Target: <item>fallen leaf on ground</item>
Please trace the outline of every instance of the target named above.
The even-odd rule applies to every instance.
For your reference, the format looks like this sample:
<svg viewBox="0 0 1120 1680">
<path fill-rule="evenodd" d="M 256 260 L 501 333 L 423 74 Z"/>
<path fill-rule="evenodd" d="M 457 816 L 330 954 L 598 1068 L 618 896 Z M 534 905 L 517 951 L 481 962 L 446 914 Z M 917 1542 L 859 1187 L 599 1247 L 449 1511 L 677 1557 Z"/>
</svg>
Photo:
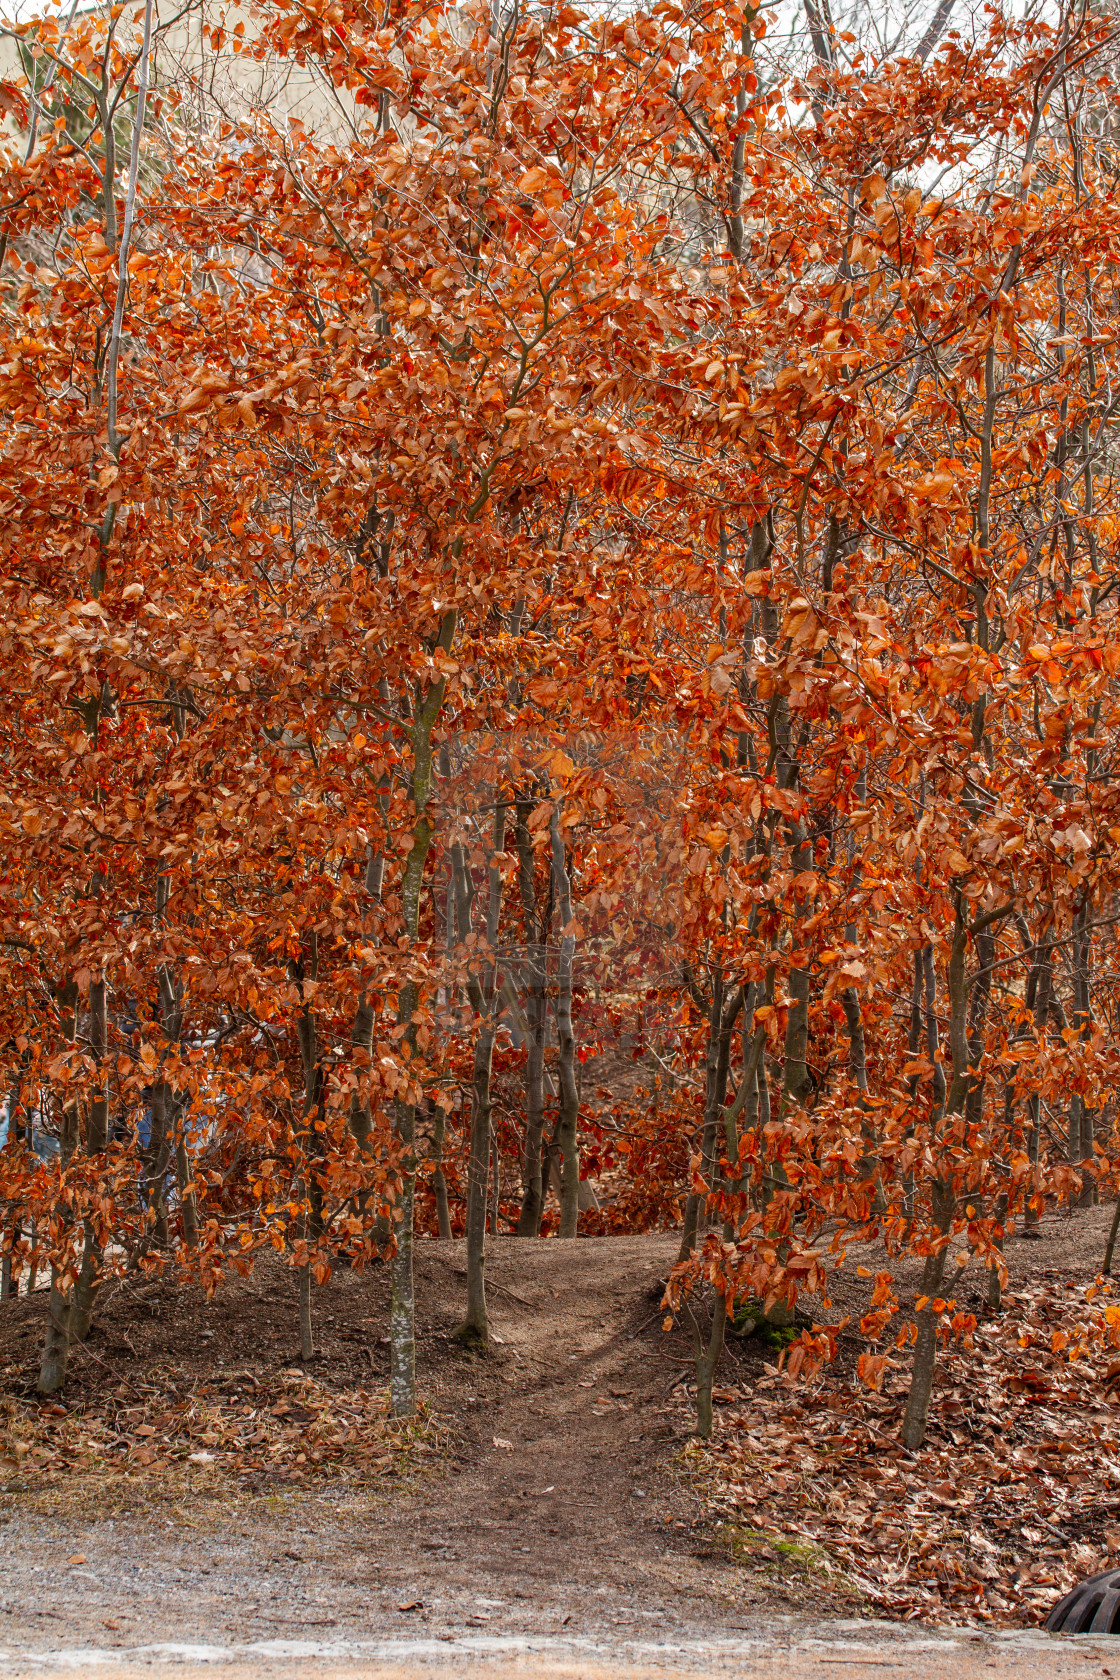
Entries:
<svg viewBox="0 0 1120 1680">
<path fill-rule="evenodd" d="M 1073 1583 L 1107 1567 L 1115 1520 L 1114 1402 L 1108 1373 L 1115 1361 L 1113 1305 L 1102 1313 L 1091 1288 L 1074 1292 L 1056 1277 L 1005 1295 L 1003 1312 L 981 1317 L 971 1347 L 951 1345 L 940 1355 L 925 1447 L 916 1455 L 904 1451 L 899 1436 L 909 1373 L 902 1369 L 874 1393 L 830 1368 L 798 1387 L 771 1373 L 717 1414 L 718 1428 L 709 1445 L 690 1448 L 713 1525 L 746 1561 L 769 1558 L 809 1571 L 819 1586 L 855 1592 L 882 1614 L 1004 1626 L 1039 1624 Z M 1050 1351 L 1059 1329 L 1079 1349 L 1076 1360 L 1054 1357 Z"/>
</svg>

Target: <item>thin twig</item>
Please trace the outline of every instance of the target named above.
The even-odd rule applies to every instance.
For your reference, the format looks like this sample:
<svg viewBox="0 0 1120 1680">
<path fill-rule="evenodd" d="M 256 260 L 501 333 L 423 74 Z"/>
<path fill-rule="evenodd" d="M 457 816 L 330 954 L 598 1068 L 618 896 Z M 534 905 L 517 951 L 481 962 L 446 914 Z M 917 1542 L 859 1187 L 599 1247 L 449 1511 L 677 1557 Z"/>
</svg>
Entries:
<svg viewBox="0 0 1120 1680">
<path fill-rule="evenodd" d="M 118 461 L 122 442 L 117 431 L 118 405 L 118 372 L 120 343 L 128 281 L 128 260 L 134 219 L 139 167 L 140 139 L 146 112 L 150 58 L 153 0 L 146 0 L 139 70 L 136 115 L 132 134 L 129 176 L 121 238 L 118 254 L 118 282 L 107 364 L 107 433 L 110 450 Z"/>
</svg>

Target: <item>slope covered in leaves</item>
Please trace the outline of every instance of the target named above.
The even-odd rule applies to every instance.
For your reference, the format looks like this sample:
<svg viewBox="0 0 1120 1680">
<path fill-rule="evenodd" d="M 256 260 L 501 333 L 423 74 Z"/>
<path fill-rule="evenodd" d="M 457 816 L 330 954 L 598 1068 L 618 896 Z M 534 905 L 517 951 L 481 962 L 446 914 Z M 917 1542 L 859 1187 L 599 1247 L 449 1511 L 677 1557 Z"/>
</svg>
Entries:
<svg viewBox="0 0 1120 1680">
<path fill-rule="evenodd" d="M 907 1452 L 898 1439 L 907 1383 L 897 1363 L 878 1393 L 869 1393 L 852 1373 L 831 1372 L 790 1391 L 776 1374 L 776 1364 L 743 1392 L 720 1390 L 719 1429 L 709 1445 L 692 1449 L 692 1462 L 706 1490 L 707 1513 L 747 1562 L 777 1546 L 803 1546 L 815 1566 L 841 1574 L 883 1615 L 1009 1626 L 1044 1620 L 1058 1597 L 1081 1578 L 1120 1563 L 1120 1458 L 1115 1441 L 1120 1378 L 1120 1305 L 1052 1270 L 1039 1283 L 1008 1294 L 1002 1318 L 984 1313 L 968 1347 L 953 1346 L 943 1354 L 935 1394 L 935 1419 L 920 1453 Z M 1078 1340 L 1089 1349 L 1071 1364 L 1067 1347 Z"/>
</svg>

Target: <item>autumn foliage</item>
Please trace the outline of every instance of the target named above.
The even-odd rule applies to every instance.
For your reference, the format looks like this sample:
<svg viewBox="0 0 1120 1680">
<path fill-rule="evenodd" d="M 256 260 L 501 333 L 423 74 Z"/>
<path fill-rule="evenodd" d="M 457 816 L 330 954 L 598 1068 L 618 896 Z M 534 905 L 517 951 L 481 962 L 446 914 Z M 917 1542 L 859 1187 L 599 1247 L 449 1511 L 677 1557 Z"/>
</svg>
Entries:
<svg viewBox="0 0 1120 1680">
<path fill-rule="evenodd" d="M 956 1253 L 988 1263 L 997 1306 L 1003 1234 L 1056 1197 L 1078 1203 L 1112 1188 L 1120 664 L 1113 453 L 1117 261 L 1111 33 L 1092 13 L 1018 25 L 993 9 L 982 28 L 879 61 L 825 33 L 800 65 L 770 53 L 765 15 L 731 3 L 598 12 L 270 1 L 216 50 L 312 66 L 344 116 L 315 128 L 251 104 L 200 113 L 189 65 L 161 72 L 159 16 L 135 10 L 15 25 L 32 81 L 12 79 L 1 148 L 0 706 L 0 1061 L 11 1114 L 0 1164 L 5 1278 L 51 1277 L 43 1388 L 58 1387 L 109 1271 L 168 1267 L 212 1287 L 271 1244 L 301 1271 L 305 1350 L 313 1333 L 313 1283 L 339 1264 L 393 1266 L 393 1409 L 412 1410 L 411 1237 L 467 1232 L 472 1263 L 469 1337 L 486 1340 L 481 1254 L 486 1224 L 532 1236 L 685 1224 L 669 1300 L 683 1313 L 705 1284 L 778 1320 L 826 1288 L 834 1253 L 871 1244 L 926 1257 L 922 1292 L 896 1336 L 890 1271 L 863 1326 L 865 1380 L 914 1342 L 907 1444 L 921 1443 L 937 1341 L 971 1333 L 951 1296 Z M 787 1358 L 795 1374 L 829 1357 L 830 1333 L 807 1328 Z M 699 1356 L 702 1428 L 722 1331 L 722 1304 Z"/>
</svg>

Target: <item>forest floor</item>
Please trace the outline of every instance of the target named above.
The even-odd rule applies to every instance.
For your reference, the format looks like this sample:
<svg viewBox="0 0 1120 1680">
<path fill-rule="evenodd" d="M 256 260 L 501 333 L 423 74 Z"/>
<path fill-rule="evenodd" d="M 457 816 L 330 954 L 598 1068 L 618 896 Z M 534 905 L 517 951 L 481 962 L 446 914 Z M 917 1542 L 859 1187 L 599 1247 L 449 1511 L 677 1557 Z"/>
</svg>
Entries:
<svg viewBox="0 0 1120 1680">
<path fill-rule="evenodd" d="M 87 1349 L 78 1352 L 64 1404 L 50 1410 L 31 1394 L 46 1294 L 4 1305 L 0 1333 L 0 1675 L 91 1670 L 108 1680 L 173 1664 L 179 1673 L 401 1675 L 452 1673 L 572 1676 L 776 1672 L 858 1679 L 865 1669 L 926 1676 L 1108 1673 L 1108 1640 L 1049 1641 L 1036 1627 L 1041 1605 L 1027 1595 L 1018 1628 L 887 1623 L 874 1584 L 897 1563 L 891 1528 L 869 1527 L 857 1569 L 831 1562 L 824 1545 L 800 1543 L 806 1498 L 780 1470 L 790 1437 L 789 1408 L 814 1421 L 766 1367 L 773 1354 L 749 1341 L 731 1347 L 721 1397 L 724 1441 L 770 1426 L 776 1438 L 770 1460 L 736 1504 L 718 1454 L 700 1459 L 689 1444 L 688 1345 L 679 1331 L 663 1332 L 658 1302 L 679 1239 L 663 1235 L 530 1244 L 503 1237 L 491 1242 L 488 1268 L 494 1347 L 486 1359 L 461 1354 L 452 1338 L 465 1296 L 461 1243 L 417 1245 L 418 1371 L 428 1415 L 417 1429 L 395 1433 L 381 1415 L 387 1366 L 385 1269 L 337 1274 L 315 1294 L 318 1357 L 299 1368 L 294 1274 L 274 1259 L 207 1300 L 154 1278 L 108 1292 Z M 1110 1209 L 1093 1209 L 1068 1226 L 1048 1219 L 1041 1240 L 1008 1245 L 1013 1281 L 1047 1272 L 1068 1281 L 1095 1276 Z M 868 1286 L 850 1266 L 829 1313 L 862 1311 Z M 1033 1582 L 1040 1600 L 1056 1596 L 1054 1570 Z M 826 1415 L 843 1368 L 821 1390 Z M 783 1496 L 793 1540 L 782 1540 Z M 1100 1521 L 1120 1516 L 1120 1493 Z"/>
</svg>

